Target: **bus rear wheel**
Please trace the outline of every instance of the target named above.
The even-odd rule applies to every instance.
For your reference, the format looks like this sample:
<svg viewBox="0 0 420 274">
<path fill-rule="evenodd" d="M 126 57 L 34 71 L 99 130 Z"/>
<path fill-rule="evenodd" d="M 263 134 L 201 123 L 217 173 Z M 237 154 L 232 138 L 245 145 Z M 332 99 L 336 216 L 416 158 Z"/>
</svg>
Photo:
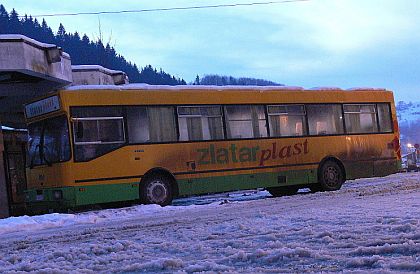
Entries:
<svg viewBox="0 0 420 274">
<path fill-rule="evenodd" d="M 146 178 L 142 185 L 140 189 L 140 197 L 142 202 L 146 204 L 157 204 L 163 206 L 171 204 L 173 197 L 173 193 L 171 185 L 171 181 L 166 176 L 158 175 L 153 175 L 152 177 Z"/>
<path fill-rule="evenodd" d="M 282 187 L 273 187 L 267 188 L 267 190 L 272 196 L 277 197 L 284 196 L 288 196 L 296 194 L 298 192 L 299 188 L 295 186 L 286 186 Z"/>
<path fill-rule="evenodd" d="M 323 191 L 332 191 L 339 190 L 344 182 L 345 178 L 344 172 L 337 162 L 329 160 L 328 160 L 320 167 L 319 182 L 320 186 Z"/>
</svg>

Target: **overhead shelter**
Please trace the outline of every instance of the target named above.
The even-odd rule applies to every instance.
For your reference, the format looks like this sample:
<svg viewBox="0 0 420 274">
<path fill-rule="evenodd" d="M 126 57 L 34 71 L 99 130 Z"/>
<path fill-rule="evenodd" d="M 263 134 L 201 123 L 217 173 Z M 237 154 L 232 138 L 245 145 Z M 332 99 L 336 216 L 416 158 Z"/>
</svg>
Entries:
<svg viewBox="0 0 420 274">
<path fill-rule="evenodd" d="M 0 35 L 0 125 L 5 125 L 14 128 L 24 128 L 25 124 L 23 112 L 23 104 L 28 102 L 33 99 L 70 84 L 72 81 L 72 73 L 70 56 L 55 45 L 42 43 L 22 35 L 9 34 L 7 35 Z M 10 198 L 7 194 L 6 174 L 4 168 L 3 158 L 4 146 L 2 132 L 0 128 L 0 218 L 9 216 L 9 202 Z"/>
<path fill-rule="evenodd" d="M 53 90 L 67 85 L 72 82 L 72 73 L 70 56 L 55 45 L 42 43 L 22 35 L 0 35 L 0 117 L 2 124 L 16 128 L 24 127 L 23 112 L 23 104 L 36 97 L 38 97 Z"/>
</svg>

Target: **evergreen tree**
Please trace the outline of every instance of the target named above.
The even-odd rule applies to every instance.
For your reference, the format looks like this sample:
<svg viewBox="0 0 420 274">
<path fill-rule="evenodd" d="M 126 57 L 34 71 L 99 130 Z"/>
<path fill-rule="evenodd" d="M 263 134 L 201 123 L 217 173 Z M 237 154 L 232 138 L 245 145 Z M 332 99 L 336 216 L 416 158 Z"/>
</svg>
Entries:
<svg viewBox="0 0 420 274">
<path fill-rule="evenodd" d="M 231 85 L 260 86 L 282 86 L 282 84 L 276 83 L 274 82 L 261 79 L 251 78 L 244 78 L 246 77 L 239 78 L 235 78 L 231 76 L 209 75 L 206 75 L 200 79 L 197 75 L 195 83 L 193 84 L 196 84 L 198 78 L 200 86 L 201 85 L 215 85 L 220 86 Z"/>
<path fill-rule="evenodd" d="M 22 34 L 23 30 L 21 21 L 19 20 L 19 16 L 15 9 L 12 9 L 12 11 L 9 16 L 9 27 L 7 31 L 11 34 Z"/>
<path fill-rule="evenodd" d="M 5 34 L 9 28 L 9 15 L 4 6 L 0 4 L 0 34 Z"/>
<path fill-rule="evenodd" d="M 64 44 L 66 36 L 66 32 L 64 26 L 60 23 L 57 33 L 56 38 L 58 43 L 60 43 L 60 47 L 63 43 Z"/>
</svg>

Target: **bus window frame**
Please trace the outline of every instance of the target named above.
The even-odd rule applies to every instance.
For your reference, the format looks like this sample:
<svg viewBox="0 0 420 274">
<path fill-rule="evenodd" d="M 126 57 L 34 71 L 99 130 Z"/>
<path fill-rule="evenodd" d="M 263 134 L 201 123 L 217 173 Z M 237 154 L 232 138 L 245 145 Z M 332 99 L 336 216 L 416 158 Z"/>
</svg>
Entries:
<svg viewBox="0 0 420 274">
<path fill-rule="evenodd" d="M 342 110 L 343 112 L 344 106 L 343 108 L 344 103 L 339 102 L 333 103 L 328 102 L 330 103 L 304 103 L 305 109 L 305 113 L 307 125 L 307 135 L 304 136 L 308 137 L 312 137 L 327 136 L 339 136 L 350 135 L 352 134 L 348 134 L 345 127 L 345 121 L 344 116 Z M 308 105 L 317 105 L 315 106 L 322 105 L 339 105 L 341 110 L 340 114 L 342 115 L 341 122 L 342 120 L 341 124 L 343 127 L 343 131 L 342 133 L 326 134 L 310 134 L 309 122 L 309 118 L 307 108 Z M 374 133 L 369 133 L 372 134 L 376 134 L 380 132 L 372 132 Z"/>
<path fill-rule="evenodd" d="M 309 136 L 309 131 L 308 118 L 306 108 L 306 104 L 302 103 L 286 104 L 288 103 L 284 104 L 265 104 L 266 121 L 267 133 L 269 138 L 275 138 L 296 137 L 302 137 Z M 293 116 L 299 116 L 303 117 L 304 126 L 303 124 L 302 127 L 302 131 L 306 134 L 298 135 L 276 136 L 272 136 L 272 133 L 270 120 L 270 116 L 282 116 L 280 115 Z M 302 114 L 298 114 L 294 113 L 290 114 L 287 110 L 287 106 L 291 106 L 289 105 L 296 106 L 302 106 Z M 286 112 L 276 112 L 270 113 L 269 108 L 270 107 L 275 107 L 278 106 L 285 106 L 286 108 Z"/>
<path fill-rule="evenodd" d="M 71 120 L 70 122 L 68 115 L 62 112 L 57 114 L 51 115 L 49 115 L 50 113 L 48 115 L 41 119 L 35 119 L 27 124 L 27 126 L 40 122 L 45 123 L 46 120 L 55 119 L 63 117 L 66 122 L 66 126 L 68 134 L 67 139 L 69 143 L 69 150 L 68 157 L 60 161 L 51 161 L 51 164 L 58 164 L 67 162 L 72 160 L 74 156 L 74 152 L 72 148 L 73 146 L 73 140 L 72 131 L 71 133 L 72 128 L 70 125 Z M 31 160 L 30 159 L 29 155 L 26 155 L 26 160 L 27 160 L 25 164 L 26 168 L 31 166 L 27 162 Z M 33 166 L 37 167 L 45 165 L 45 163 L 38 165 Z"/>
<path fill-rule="evenodd" d="M 392 113 L 391 104 L 388 102 L 378 102 L 380 103 L 375 103 L 376 111 L 377 114 L 378 130 L 381 133 L 394 133 L 394 129 L 392 125 L 393 124 Z M 379 119 L 379 113 L 378 106 L 379 104 L 386 105 L 388 110 L 388 116 L 391 128 L 391 131 L 382 131 L 381 126 Z"/>
<path fill-rule="evenodd" d="M 224 137 L 226 138 L 222 139 L 228 141 L 245 140 L 269 139 L 272 138 L 269 133 L 270 133 L 268 121 L 267 110 L 266 105 L 267 107 L 267 104 L 259 103 L 242 103 L 238 104 L 221 104 L 222 110 L 223 125 L 225 133 Z M 236 106 L 250 106 L 251 114 L 251 122 L 252 120 L 252 116 L 253 106 L 262 106 L 264 111 L 265 126 L 267 135 L 266 137 L 262 137 L 242 138 L 228 138 L 228 129 L 227 127 L 228 123 L 226 118 L 227 116 L 227 112 L 226 107 L 233 107 Z M 261 119 L 257 119 L 258 122 Z"/>
<path fill-rule="evenodd" d="M 378 117 L 377 104 L 380 104 L 376 102 L 372 103 L 371 102 L 367 103 L 341 103 L 343 111 L 343 121 L 345 121 L 346 117 L 345 115 L 348 114 L 375 114 L 376 127 L 376 131 L 368 132 L 356 132 L 348 133 L 347 128 L 348 127 L 344 128 L 344 132 L 346 135 L 350 135 L 371 134 L 377 134 L 392 133 L 390 132 L 381 132 Z M 362 112 L 361 110 L 357 112 L 358 111 L 345 111 L 345 106 L 373 106 L 374 110 L 374 112 Z M 344 126 L 346 126 L 346 123 L 344 122 Z M 372 125 L 374 125 L 373 122 Z"/>
<path fill-rule="evenodd" d="M 177 135 L 178 135 L 177 139 L 177 143 L 180 142 L 186 142 L 207 141 L 212 141 L 227 140 L 225 124 L 225 119 L 223 105 L 207 104 L 209 105 L 174 105 L 176 114 L 175 119 L 176 117 Z M 190 140 L 180 140 L 181 136 L 179 124 L 179 118 L 204 118 L 220 118 L 221 120 L 223 138 L 215 139 Z M 205 115 L 201 113 L 201 108 L 205 108 L 206 107 L 216 107 L 220 110 L 220 115 Z M 180 109 L 185 108 L 192 108 L 194 107 L 199 108 L 200 112 L 200 114 L 180 114 Z"/>
<path fill-rule="evenodd" d="M 125 122 L 124 116 L 117 116 L 119 117 L 113 116 L 109 116 L 111 117 L 83 117 L 71 118 L 72 126 L 73 131 L 74 145 L 82 145 L 103 144 L 123 144 L 127 143 L 126 133 L 125 126 L 126 120 Z M 77 121 L 102 121 L 105 120 L 121 120 L 122 122 L 123 141 L 119 141 L 105 142 L 101 141 L 83 142 L 76 142 L 76 139 L 77 129 L 74 128 L 77 126 Z M 96 124 L 98 130 L 98 124 Z M 98 131 L 98 135 L 99 137 L 99 133 Z"/>
</svg>

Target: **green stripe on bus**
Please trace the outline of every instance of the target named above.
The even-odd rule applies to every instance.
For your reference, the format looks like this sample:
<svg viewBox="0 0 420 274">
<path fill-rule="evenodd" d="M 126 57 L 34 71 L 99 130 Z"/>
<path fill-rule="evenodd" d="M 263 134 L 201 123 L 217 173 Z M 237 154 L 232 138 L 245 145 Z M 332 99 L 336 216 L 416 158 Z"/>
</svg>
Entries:
<svg viewBox="0 0 420 274">
<path fill-rule="evenodd" d="M 134 200 L 139 199 L 139 183 L 124 183 L 122 184 L 105 184 L 99 185 L 83 186 L 75 187 L 76 206 L 83 205 L 124 201 Z"/>
<path fill-rule="evenodd" d="M 52 188 L 42 189 L 42 196 L 37 194 L 37 190 L 30 190 L 26 192 L 26 202 L 32 207 L 39 207 L 56 209 L 61 208 L 71 208 L 79 206 L 104 203 L 135 200 L 139 199 L 139 183 L 123 183 L 121 184 L 106 184 L 85 186 L 81 186 L 57 188 Z M 53 193 L 58 190 L 61 190 L 63 194 L 63 199 L 58 200 L 54 198 Z"/>
<path fill-rule="evenodd" d="M 222 176 L 213 176 L 204 178 L 178 179 L 179 196 L 184 196 L 200 194 L 223 192 L 241 190 L 281 186 L 317 183 L 317 169 L 307 169 L 305 170 L 296 170 L 279 172 L 263 173 L 246 174 Z"/>
</svg>

